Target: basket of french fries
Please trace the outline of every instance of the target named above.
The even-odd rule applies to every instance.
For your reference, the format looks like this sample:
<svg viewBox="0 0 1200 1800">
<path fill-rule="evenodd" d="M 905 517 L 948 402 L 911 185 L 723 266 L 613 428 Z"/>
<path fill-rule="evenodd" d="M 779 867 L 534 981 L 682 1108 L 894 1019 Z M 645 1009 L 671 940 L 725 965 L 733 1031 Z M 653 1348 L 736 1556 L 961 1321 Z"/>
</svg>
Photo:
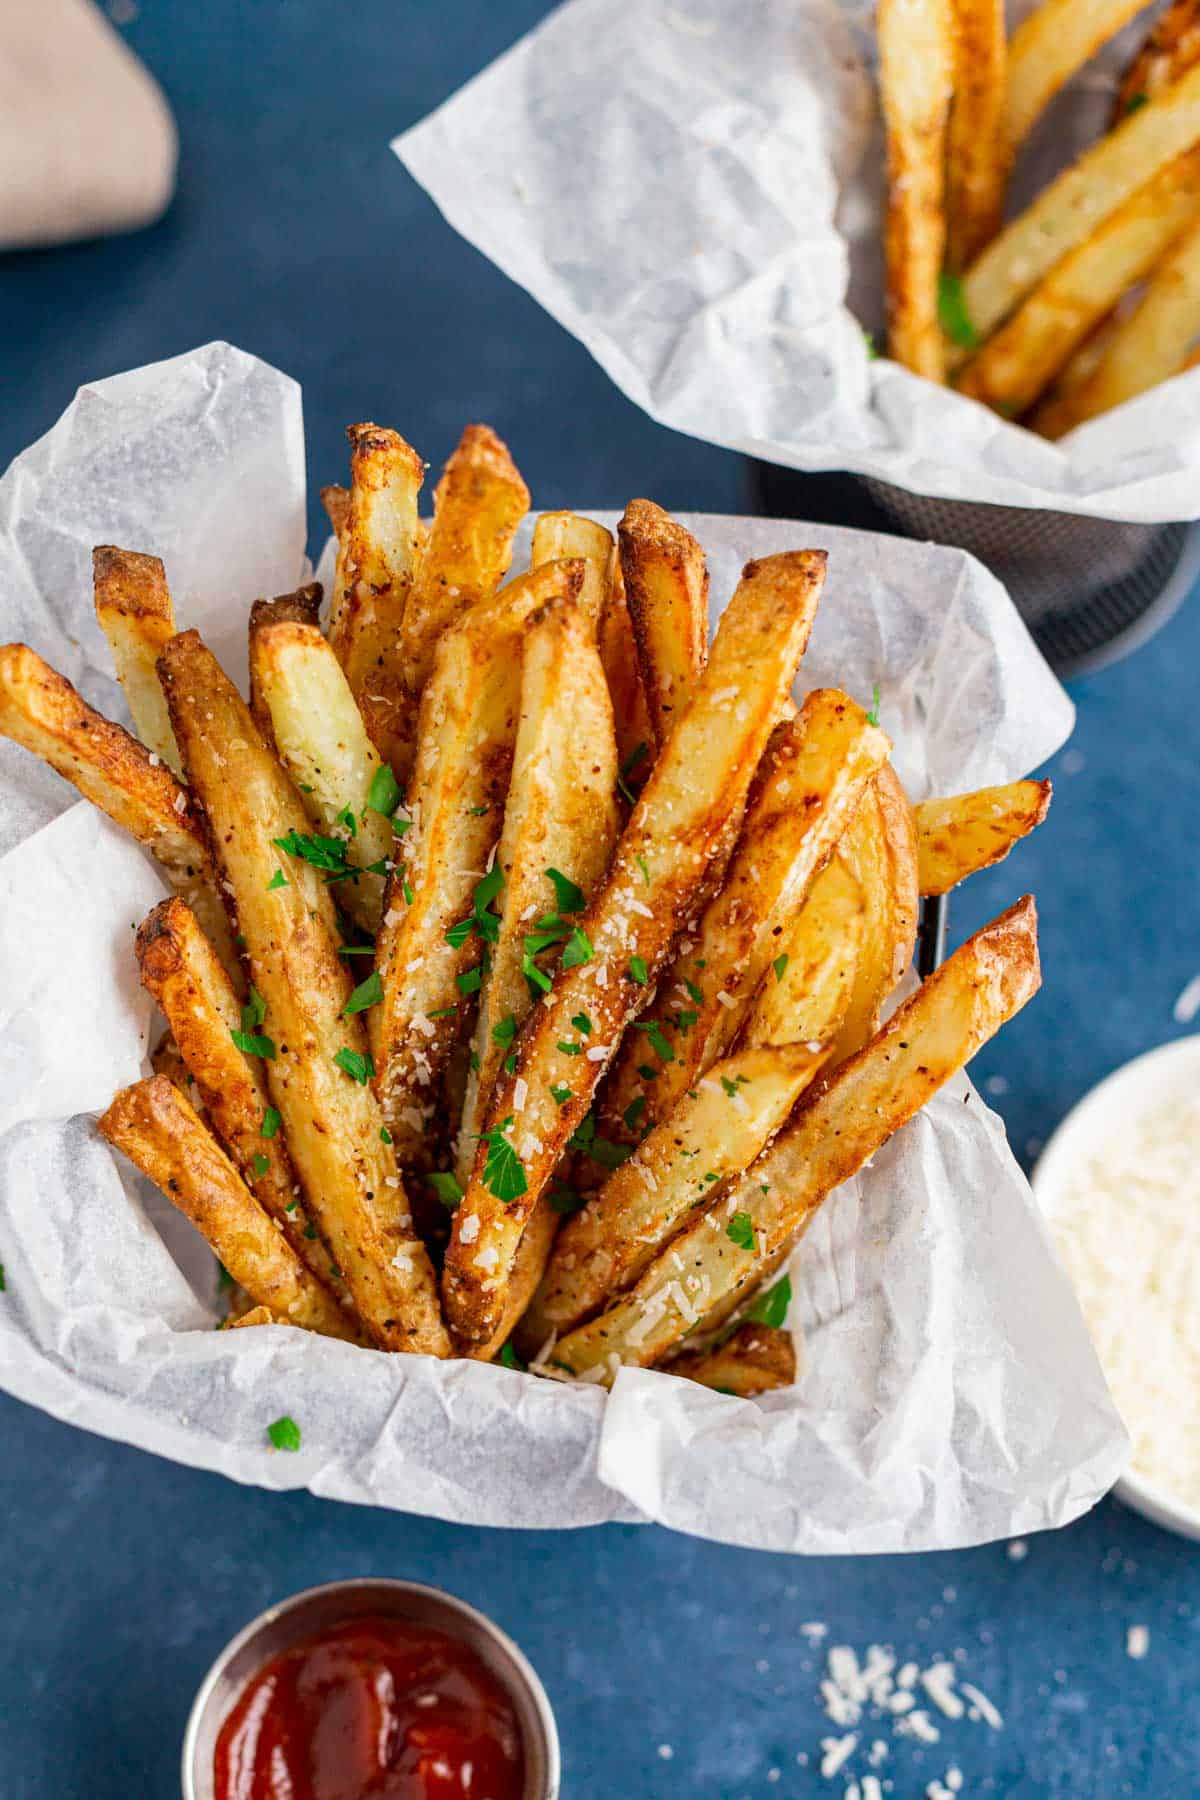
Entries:
<svg viewBox="0 0 1200 1800">
<path fill-rule="evenodd" d="M 1046 0 L 1005 10 L 1004 0 L 879 0 L 878 9 L 805 0 L 753 0 L 746 8 L 573 0 L 393 147 L 454 223 L 583 339 L 630 396 L 662 422 L 790 469 L 855 472 L 894 525 L 972 550 L 1000 575 L 1057 667 L 1076 668 L 1180 600 L 1200 568 L 1194 532 L 1200 471 L 1200 378 L 1191 370 L 1200 340 L 1200 18 L 1195 0 L 1146 9 L 1133 0 Z M 596 101 L 579 120 L 571 102 L 585 61 Z"/>
<path fill-rule="evenodd" d="M 222 561 L 222 492 L 210 493 L 203 551 L 181 531 L 179 582 L 170 577 L 175 522 L 190 515 L 208 433 L 256 463 L 295 468 L 283 379 L 222 346 L 111 384 L 97 444 L 95 404 L 78 406 L 7 478 L 33 556 L 7 609 L 47 651 L 72 648 L 52 607 L 77 620 L 75 683 L 30 641 L 0 648 L 0 715 L 9 781 L 37 804 L 46 765 L 83 799 L 20 840 L 0 868 L 15 923 L 37 906 L 81 947 L 43 979 L 35 934 L 8 926 L 5 984 L 23 1054 L 0 1141 L 1 1369 L 12 1389 L 100 1429 L 240 1475 L 471 1519 L 564 1523 L 634 1515 L 777 1547 L 957 1540 L 1069 1516 L 1111 1480 L 1124 1445 L 1083 1329 L 1001 1134 L 959 1071 L 1040 986 L 1035 902 L 1019 898 L 912 986 L 918 904 L 1001 860 L 1046 817 L 1047 782 L 969 782 L 1059 737 L 1070 712 L 992 580 L 960 556 L 776 523 L 678 518 L 635 498 L 620 517 L 534 510 L 509 449 L 487 426 L 468 425 L 422 511 L 423 460 L 394 428 L 352 425 L 349 482 L 324 490 L 335 538 L 322 573 L 271 599 L 243 592 L 237 535 Z M 877 1463 L 877 1432 L 935 1363 L 952 1401 L 899 1432 L 925 1434 L 899 1499 Z M 85 539 L 140 512 L 138 457 L 179 479 L 135 546 Z M 37 550 L 67 493 L 84 596 L 65 600 L 62 543 L 40 570 Z M 85 1107 L 65 1076 L 77 1016 L 89 1044 Z M 84 698 L 93 656 L 116 673 L 107 714 Z M 961 1497 L 929 1507 L 910 1483 L 933 1465 Z M 957 635 L 973 646 L 969 672 L 948 685 L 944 658 Z M 215 564 L 209 600 L 188 590 L 198 554 Z M 245 696 L 231 672 L 238 637 L 249 647 Z M 833 1402 L 848 1356 L 863 1386 Z M 228 451 L 216 482 L 243 505 Z M 131 463 L 127 414 L 142 406 L 142 435 Z M 951 763 L 969 785 L 936 792 Z"/>
</svg>

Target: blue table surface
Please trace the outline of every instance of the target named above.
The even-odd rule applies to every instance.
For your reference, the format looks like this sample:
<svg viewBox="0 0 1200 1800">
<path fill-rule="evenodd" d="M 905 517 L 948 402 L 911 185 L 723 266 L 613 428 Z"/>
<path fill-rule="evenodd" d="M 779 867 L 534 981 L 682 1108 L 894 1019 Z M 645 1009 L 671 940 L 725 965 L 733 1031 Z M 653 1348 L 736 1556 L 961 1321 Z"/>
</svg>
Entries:
<svg viewBox="0 0 1200 1800">
<path fill-rule="evenodd" d="M 889 1643 L 918 1658 L 962 1651 L 962 1671 L 1000 1707 L 1005 1728 L 946 1722 L 939 1745 L 897 1744 L 882 1774 L 906 1797 L 958 1766 L 967 1793 L 1176 1796 L 1198 1791 L 1200 1572 L 1192 1549 L 1111 1502 L 1015 1559 L 1002 1544 L 962 1553 L 868 1560 L 778 1558 L 707 1545 L 651 1528 L 601 1528 L 570 1534 L 505 1534 L 251 1490 L 95 1438 L 0 1397 L 7 1446 L 0 1471 L 0 1795 L 5 1800 L 173 1796 L 180 1733 L 195 1686 L 220 1645 L 258 1608 L 307 1584 L 353 1574 L 406 1575 L 452 1588 L 490 1612 L 521 1642 L 545 1678 L 562 1726 L 566 1796 L 843 1794 L 816 1773 L 820 1737 L 834 1733 L 816 1693 L 822 1654 L 803 1624 L 826 1623 L 831 1643 Z M 161 78 L 178 115 L 183 146 L 179 197 L 160 226 L 124 240 L 6 258 L 0 268 L 7 365 L 0 462 L 48 427 L 80 382 L 224 337 L 292 372 L 304 384 L 312 484 L 343 477 L 345 423 L 367 416 L 400 425 L 437 463 L 469 417 L 489 420 L 512 444 L 539 505 L 619 506 L 639 492 L 675 508 L 748 510 L 748 471 L 736 457 L 659 429 L 627 403 L 574 341 L 452 233 L 387 151 L 389 137 L 422 115 L 548 10 L 537 0 L 362 0 L 354 7 L 147 0 L 124 34 Z M 1058 786 L 1051 826 L 954 901 L 955 939 L 1027 888 L 1037 891 L 1043 915 L 1045 991 L 975 1066 L 1027 1162 L 1081 1093 L 1124 1059 L 1177 1034 L 1171 1003 L 1200 967 L 1194 903 L 1200 610 L 1192 604 L 1132 660 L 1075 686 L 1079 729 L 1050 769 Z M 1127 1657 L 1126 1629 L 1149 1627 L 1149 1655 Z M 812 483 L 814 517 L 829 490 Z"/>
</svg>

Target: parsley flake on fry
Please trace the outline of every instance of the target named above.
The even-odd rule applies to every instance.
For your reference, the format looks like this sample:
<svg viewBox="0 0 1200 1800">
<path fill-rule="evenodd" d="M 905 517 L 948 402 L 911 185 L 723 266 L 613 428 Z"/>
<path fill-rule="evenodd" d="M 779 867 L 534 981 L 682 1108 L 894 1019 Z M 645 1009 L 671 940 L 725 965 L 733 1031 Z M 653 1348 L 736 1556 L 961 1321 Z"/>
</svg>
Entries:
<svg viewBox="0 0 1200 1800">
<path fill-rule="evenodd" d="M 738 1247 L 748 1250 L 753 1250 L 755 1240 L 753 1223 L 749 1212 L 737 1211 L 726 1225 L 726 1236 Z"/>
<path fill-rule="evenodd" d="M 490 1193 L 504 1204 L 509 1204 L 523 1195 L 528 1186 L 525 1168 L 515 1149 L 504 1134 L 513 1122 L 511 1114 L 499 1125 L 481 1136 L 488 1148 L 483 1177 L 484 1183 Z"/>
<path fill-rule="evenodd" d="M 379 970 L 375 970 L 354 988 L 343 1010 L 343 1016 L 355 1014 L 381 1002 L 383 997 L 382 977 Z"/>
<path fill-rule="evenodd" d="M 343 1071 L 349 1077 L 359 1084 L 364 1086 L 375 1077 L 376 1072 L 372 1057 L 369 1052 L 364 1055 L 345 1047 L 334 1054 L 333 1060 Z"/>
</svg>

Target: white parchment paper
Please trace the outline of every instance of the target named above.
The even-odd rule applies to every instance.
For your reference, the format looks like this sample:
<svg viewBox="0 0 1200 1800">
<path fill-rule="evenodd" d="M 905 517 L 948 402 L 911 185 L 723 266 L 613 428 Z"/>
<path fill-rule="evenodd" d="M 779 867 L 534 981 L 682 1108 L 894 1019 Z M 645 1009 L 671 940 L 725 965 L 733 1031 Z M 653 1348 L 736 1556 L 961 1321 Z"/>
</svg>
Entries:
<svg viewBox="0 0 1200 1800">
<path fill-rule="evenodd" d="M 857 0 L 571 0 L 421 124 L 395 140 L 393 149 L 455 227 L 578 337 L 628 396 L 662 424 L 788 467 L 867 474 L 920 494 L 1147 522 L 1200 517 L 1200 371 L 1182 375 L 1052 444 L 968 399 L 868 354 L 862 328 L 884 341 L 880 240 L 883 150 L 874 91 L 870 4 Z M 1015 173 L 1014 201 L 1023 201 L 1106 127 L 1114 84 L 1140 23 L 1098 57 L 1041 120 Z"/>
<path fill-rule="evenodd" d="M 829 1202 L 796 1259 L 794 1320 L 808 1340 L 799 1387 L 754 1404 L 711 1394 L 662 1374 L 623 1371 L 611 1396 L 495 1367 L 377 1354 L 282 1328 L 215 1334 L 213 1258 L 187 1225 L 98 1139 L 92 1119 L 114 1089 L 142 1072 L 150 1019 L 132 975 L 131 927 L 164 890 L 153 865 L 61 782 L 10 746 L 0 876 L 0 1186 L 0 1385 L 61 1418 L 240 1480 L 479 1523 L 531 1527 L 652 1519 L 717 1539 L 800 1552 L 945 1547 L 1067 1522 L 1115 1479 L 1128 1450 L 1074 1300 L 995 1118 L 961 1079 Z M 304 455 L 297 389 L 287 378 L 225 345 L 86 388 L 64 418 L 0 482 L 0 637 L 22 636 L 114 711 L 122 710 L 90 612 L 90 545 L 111 540 L 163 554 L 183 625 L 198 623 L 232 661 L 253 598 L 286 590 L 303 577 Z M 964 554 L 822 527 L 701 516 L 718 612 L 746 556 L 815 543 L 830 549 L 830 579 L 803 678 L 869 694 L 876 680 L 913 794 L 1011 778 L 1048 755 L 1070 731 L 1071 711 L 996 581 Z M 299 1455 L 272 1452 L 264 1428 L 285 1412 L 302 1425 Z"/>
</svg>

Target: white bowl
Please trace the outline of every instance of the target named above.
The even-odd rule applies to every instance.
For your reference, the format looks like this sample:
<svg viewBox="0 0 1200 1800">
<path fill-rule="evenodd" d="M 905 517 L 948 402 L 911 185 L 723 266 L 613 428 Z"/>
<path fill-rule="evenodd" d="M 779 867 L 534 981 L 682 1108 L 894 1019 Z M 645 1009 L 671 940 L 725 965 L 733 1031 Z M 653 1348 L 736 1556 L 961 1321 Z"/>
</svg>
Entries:
<svg viewBox="0 0 1200 1800">
<path fill-rule="evenodd" d="M 1064 1119 L 1043 1150 L 1032 1176 L 1032 1186 L 1043 1214 L 1052 1228 L 1065 1183 L 1084 1159 L 1095 1155 L 1117 1132 L 1127 1129 L 1131 1117 L 1160 1108 L 1175 1096 L 1192 1101 L 1200 1087 L 1200 1034 L 1166 1044 L 1125 1064 L 1089 1092 Z M 1119 1478 L 1112 1491 L 1117 1498 L 1155 1523 L 1188 1538 L 1200 1542 L 1200 1511 L 1129 1470 Z"/>
</svg>

